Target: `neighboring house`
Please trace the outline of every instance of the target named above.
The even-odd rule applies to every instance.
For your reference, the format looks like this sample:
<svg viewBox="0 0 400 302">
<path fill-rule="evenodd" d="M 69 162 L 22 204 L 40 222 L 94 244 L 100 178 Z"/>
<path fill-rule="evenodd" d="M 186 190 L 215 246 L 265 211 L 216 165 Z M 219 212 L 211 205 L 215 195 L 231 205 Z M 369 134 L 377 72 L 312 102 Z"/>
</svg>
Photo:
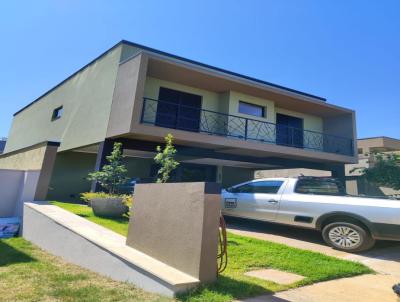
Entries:
<svg viewBox="0 0 400 302">
<path fill-rule="evenodd" d="M 57 141 L 61 143 L 57 155 L 48 198 L 57 199 L 75 199 L 80 192 L 89 191 L 90 185 L 86 179 L 87 173 L 101 168 L 115 141 L 122 142 L 130 176 L 146 180 L 154 177 L 157 169 L 152 159 L 156 148 L 168 133 L 173 134 L 178 152 L 179 167 L 174 176 L 174 181 L 217 181 L 226 186 L 253 178 L 254 170 L 300 168 L 325 170 L 344 180 L 344 165 L 357 162 L 355 139 L 355 111 L 328 103 L 322 98 L 190 60 L 123 40 L 24 108 L 15 113 L 5 152 L 17 150 L 44 141 Z"/>
<path fill-rule="evenodd" d="M 0 153 L 1 155 L 4 151 L 5 147 L 7 141 L 6 138 L 0 138 Z"/>
<path fill-rule="evenodd" d="M 366 181 L 364 178 L 360 177 L 362 173 L 362 168 L 373 167 L 376 161 L 374 154 L 379 153 L 400 153 L 400 140 L 383 136 L 381 137 L 375 137 L 359 139 L 357 140 L 358 152 L 358 164 L 347 164 L 345 168 L 346 170 L 346 176 L 349 193 L 354 194 L 380 196 L 385 195 L 389 196 L 400 197 L 400 191 L 397 191 L 390 188 L 383 187 L 379 187 Z"/>
</svg>

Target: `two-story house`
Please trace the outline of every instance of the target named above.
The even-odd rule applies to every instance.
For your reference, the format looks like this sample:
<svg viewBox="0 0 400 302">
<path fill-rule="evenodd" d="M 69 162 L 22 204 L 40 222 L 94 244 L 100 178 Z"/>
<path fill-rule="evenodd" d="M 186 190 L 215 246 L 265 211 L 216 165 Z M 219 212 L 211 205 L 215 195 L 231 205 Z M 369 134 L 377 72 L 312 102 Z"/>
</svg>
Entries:
<svg viewBox="0 0 400 302">
<path fill-rule="evenodd" d="M 85 179 L 88 172 L 101 168 L 115 141 L 122 142 L 130 177 L 145 179 L 154 177 L 156 170 L 153 159 L 156 147 L 169 132 L 174 136 L 180 164 L 174 176 L 175 181 L 219 181 L 225 186 L 252 178 L 255 170 L 287 168 L 308 168 L 332 171 L 333 176 L 344 179 L 344 165 L 357 162 L 355 115 L 354 111 L 331 104 L 319 97 L 190 60 L 127 41 L 122 41 L 113 47 L 15 114 L 6 147 L 5 152 L 14 151 L 47 140 L 60 141 L 48 198 L 74 199 L 78 193 L 90 190 L 90 183 Z"/>
</svg>

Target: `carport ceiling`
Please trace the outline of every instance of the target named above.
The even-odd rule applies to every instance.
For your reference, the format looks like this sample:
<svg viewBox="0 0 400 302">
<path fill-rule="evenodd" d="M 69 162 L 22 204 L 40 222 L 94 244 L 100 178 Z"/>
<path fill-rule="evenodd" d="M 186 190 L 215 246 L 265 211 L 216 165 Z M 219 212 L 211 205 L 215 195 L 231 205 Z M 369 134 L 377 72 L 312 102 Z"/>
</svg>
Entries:
<svg viewBox="0 0 400 302">
<path fill-rule="evenodd" d="M 245 162 L 239 161 L 225 160 L 210 158 L 196 158 L 198 159 L 183 160 L 180 162 L 187 163 L 199 164 L 210 165 L 216 165 L 235 167 L 256 169 L 271 168 L 276 167 L 276 166 L 264 164 Z"/>
</svg>

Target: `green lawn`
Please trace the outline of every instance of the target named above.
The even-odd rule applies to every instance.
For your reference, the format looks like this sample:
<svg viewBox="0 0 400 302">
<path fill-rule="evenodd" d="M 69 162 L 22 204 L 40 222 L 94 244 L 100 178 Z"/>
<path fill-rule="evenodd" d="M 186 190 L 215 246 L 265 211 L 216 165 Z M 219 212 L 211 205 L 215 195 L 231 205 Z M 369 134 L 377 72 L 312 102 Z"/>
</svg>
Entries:
<svg viewBox="0 0 400 302">
<path fill-rule="evenodd" d="M 64 262 L 59 258 L 51 255 L 34 246 L 22 238 L 13 238 L 9 239 L 0 240 L 0 301 L 20 302 L 35 301 L 54 301 L 77 302 L 120 301 L 170 301 L 172 300 L 160 296 L 148 293 L 136 288 L 130 284 L 121 282 L 117 282 L 77 266 Z"/>
<path fill-rule="evenodd" d="M 240 236 L 228 233 L 228 248 L 229 260 L 227 268 L 214 284 L 205 286 L 189 294 L 179 297 L 182 301 L 230 301 L 235 298 L 248 297 L 278 291 L 322 281 L 368 273 L 372 272 L 369 268 L 356 262 L 346 261 L 318 253 L 289 247 L 285 245 Z M 93 216 L 91 208 L 85 206 L 56 202 L 52 203 L 121 234 L 126 236 L 128 228 L 128 218 L 115 220 Z M 245 276 L 244 273 L 248 271 L 267 267 L 274 268 L 303 275 L 305 279 L 289 286 L 285 286 L 251 277 Z"/>
</svg>

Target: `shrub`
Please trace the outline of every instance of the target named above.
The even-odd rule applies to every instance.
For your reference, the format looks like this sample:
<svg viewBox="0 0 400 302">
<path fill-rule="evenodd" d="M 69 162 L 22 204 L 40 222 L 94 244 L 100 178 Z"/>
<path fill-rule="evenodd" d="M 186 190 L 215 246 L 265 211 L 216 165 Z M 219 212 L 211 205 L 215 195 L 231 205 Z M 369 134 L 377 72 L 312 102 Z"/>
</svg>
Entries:
<svg viewBox="0 0 400 302">
<path fill-rule="evenodd" d="M 91 199 L 100 198 L 109 198 L 114 197 L 114 196 L 108 193 L 104 192 L 85 192 L 80 194 L 80 197 L 82 201 L 89 203 Z"/>
<path fill-rule="evenodd" d="M 122 162 L 123 158 L 122 149 L 122 143 L 116 142 L 113 146 L 113 150 L 110 155 L 106 157 L 108 164 L 103 166 L 101 170 L 88 174 L 88 180 L 96 181 L 98 183 L 111 194 L 116 193 L 117 187 L 127 182 L 129 179 L 127 176 L 127 170 Z"/>
<path fill-rule="evenodd" d="M 154 161 L 161 166 L 157 174 L 158 174 L 157 183 L 166 183 L 170 177 L 171 172 L 176 169 L 179 164 L 175 159 L 175 155 L 177 151 L 173 144 L 173 138 L 172 134 L 168 134 L 165 138 L 165 146 L 162 150 L 161 146 L 157 146 L 157 153 L 155 157 L 154 156 Z"/>
<path fill-rule="evenodd" d="M 85 192 L 80 194 L 80 196 L 81 200 L 89 204 L 92 199 L 101 198 L 122 198 L 122 202 L 131 209 L 133 202 L 133 197 L 132 195 L 124 194 L 119 194 L 121 195 L 115 194 L 111 194 L 104 192 Z"/>
</svg>

